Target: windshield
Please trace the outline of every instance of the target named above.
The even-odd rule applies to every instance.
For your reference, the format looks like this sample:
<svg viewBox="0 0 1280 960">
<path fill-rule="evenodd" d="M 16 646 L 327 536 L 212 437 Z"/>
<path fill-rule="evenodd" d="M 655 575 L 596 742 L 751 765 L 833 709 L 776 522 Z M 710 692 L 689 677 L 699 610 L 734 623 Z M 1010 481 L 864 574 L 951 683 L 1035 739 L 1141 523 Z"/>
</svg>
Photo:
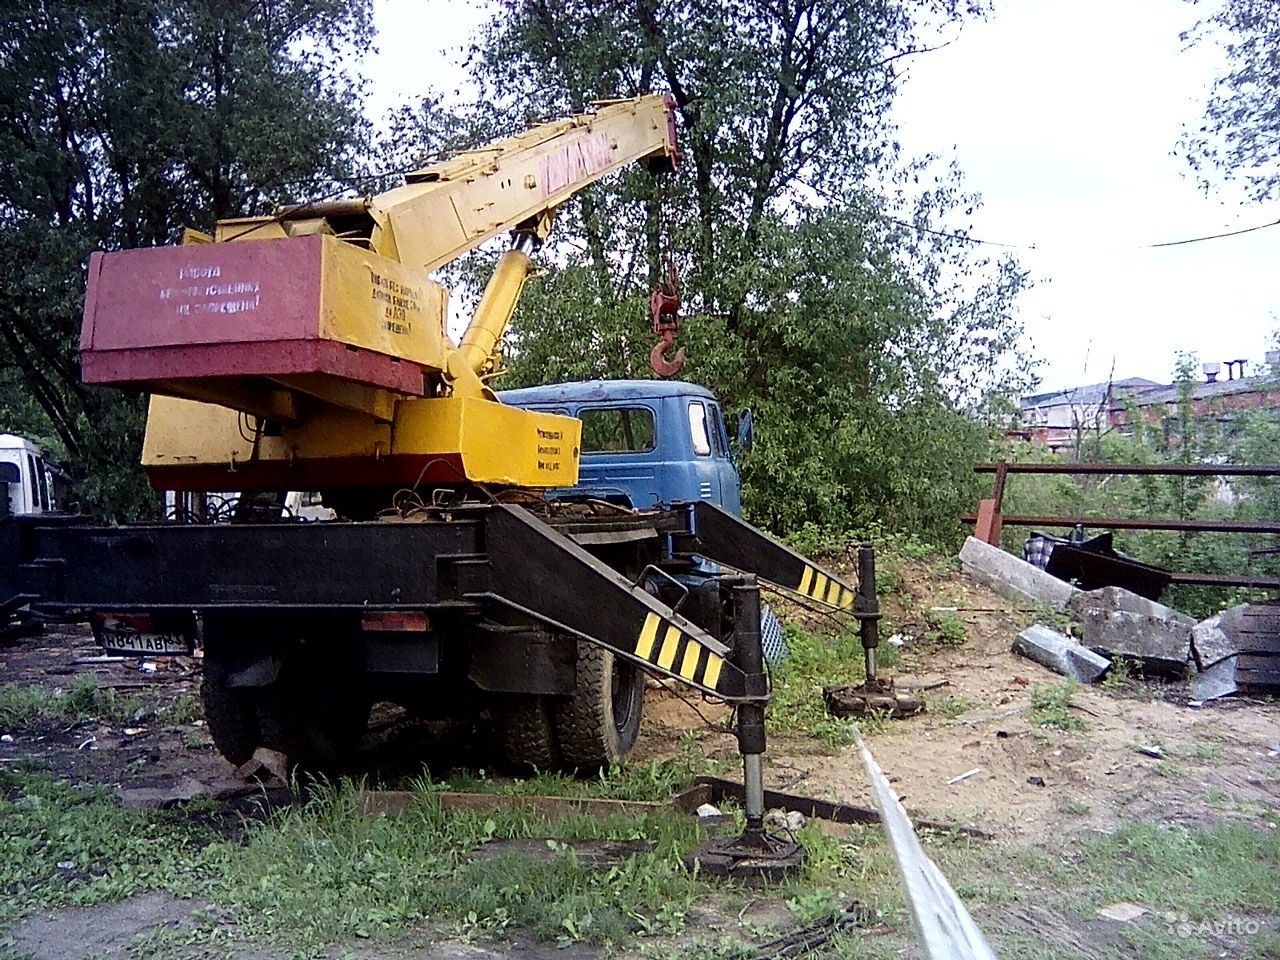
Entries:
<svg viewBox="0 0 1280 960">
<path fill-rule="evenodd" d="M 621 408 L 602 408 L 581 410 L 578 415 L 582 423 L 582 453 L 650 452 L 655 448 L 655 429 L 653 412 L 644 407 L 625 407 Z"/>
</svg>

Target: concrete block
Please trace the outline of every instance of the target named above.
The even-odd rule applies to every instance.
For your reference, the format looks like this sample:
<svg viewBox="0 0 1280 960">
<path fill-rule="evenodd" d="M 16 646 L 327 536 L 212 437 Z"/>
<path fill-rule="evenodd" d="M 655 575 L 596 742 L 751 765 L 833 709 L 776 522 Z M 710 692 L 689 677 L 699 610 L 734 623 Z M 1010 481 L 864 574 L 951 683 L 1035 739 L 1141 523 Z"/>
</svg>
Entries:
<svg viewBox="0 0 1280 960">
<path fill-rule="evenodd" d="M 1196 623 L 1195 618 L 1178 610 L 1153 601 L 1120 587 L 1111 586 L 1099 589 L 1079 592 L 1070 600 L 1069 609 L 1076 619 L 1082 621 L 1089 610 L 1100 610 L 1108 612 L 1123 612 L 1162 619 L 1191 626 Z"/>
<path fill-rule="evenodd" d="M 1058 611 L 1064 611 L 1072 597 L 1079 592 L 1069 584 L 1002 550 L 970 536 L 961 550 L 960 557 L 963 570 L 969 576 L 1007 598 L 1019 601 L 1045 604 Z"/>
<path fill-rule="evenodd" d="M 1247 605 L 1240 605 L 1224 611 L 1198 623 L 1192 628 L 1192 644 L 1193 656 L 1199 669 L 1206 670 L 1226 658 L 1238 653 L 1238 643 Z"/>
<path fill-rule="evenodd" d="M 1040 624 L 1035 624 L 1018 635 L 1013 644 L 1013 651 L 1029 658 L 1059 673 L 1085 683 L 1097 682 L 1110 666 L 1109 660 L 1078 643 L 1071 638 Z"/>
<path fill-rule="evenodd" d="M 1113 659 L 1121 657 L 1139 662 L 1145 672 L 1182 678 L 1186 676 L 1190 658 L 1191 628 L 1188 624 L 1124 611 L 1095 610 L 1088 610 L 1083 618 L 1085 646 Z"/>
<path fill-rule="evenodd" d="M 1204 702 L 1237 693 L 1236 669 L 1237 659 L 1234 655 L 1219 661 L 1213 666 L 1193 676 L 1190 683 L 1190 692 L 1193 699 Z"/>
</svg>

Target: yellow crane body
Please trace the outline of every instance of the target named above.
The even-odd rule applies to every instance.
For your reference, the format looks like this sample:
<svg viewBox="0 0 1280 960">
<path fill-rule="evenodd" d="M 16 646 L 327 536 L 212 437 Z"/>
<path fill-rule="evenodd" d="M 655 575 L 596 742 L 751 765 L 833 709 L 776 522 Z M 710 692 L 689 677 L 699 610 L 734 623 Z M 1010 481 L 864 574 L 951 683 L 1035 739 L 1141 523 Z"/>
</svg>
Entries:
<svg viewBox="0 0 1280 960">
<path fill-rule="evenodd" d="M 190 232 L 183 246 L 93 254 L 80 350 L 85 382 L 140 389 L 151 394 L 142 465 L 160 490 L 273 490 L 481 483 L 536 488 L 572 486 L 577 479 L 581 424 L 570 418 L 515 409 L 499 403 L 484 381 L 499 366 L 498 348 L 533 264 L 528 251 L 548 234 L 556 207 L 587 185 L 634 161 L 673 166 L 677 155 L 672 108 L 663 97 L 649 96 L 603 104 L 591 113 L 547 124 L 407 175 L 405 185 L 373 197 L 299 205 L 268 217 L 219 221 L 211 237 Z M 445 328 L 449 292 L 426 275 L 508 229 L 517 243 L 501 257 L 462 339 L 453 345 Z"/>
</svg>

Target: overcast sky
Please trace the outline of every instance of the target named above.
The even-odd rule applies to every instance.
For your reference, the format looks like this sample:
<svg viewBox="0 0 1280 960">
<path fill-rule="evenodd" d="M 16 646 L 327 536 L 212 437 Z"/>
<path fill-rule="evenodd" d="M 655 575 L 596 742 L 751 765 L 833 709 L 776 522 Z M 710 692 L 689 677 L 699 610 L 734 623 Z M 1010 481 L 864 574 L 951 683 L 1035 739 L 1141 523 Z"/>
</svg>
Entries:
<svg viewBox="0 0 1280 960">
<path fill-rule="evenodd" d="M 1132 376 L 1168 381 L 1177 350 L 1195 351 L 1202 360 L 1261 359 L 1272 331 L 1280 326 L 1280 226 L 1233 238 L 1155 250 L 1124 249 L 1280 220 L 1280 204 L 1248 204 L 1236 189 L 1203 196 L 1175 148 L 1184 125 L 1199 123 L 1207 92 L 1223 60 L 1212 44 L 1187 51 L 1178 34 L 1194 22 L 1198 10 L 1182 0 L 997 0 L 994 16 L 953 32 L 950 46 L 914 60 L 895 111 L 901 141 L 912 154 L 932 153 L 958 161 L 968 188 L 982 194 L 984 204 L 972 220 L 973 236 L 1036 248 L 1016 252 L 1038 283 L 1021 301 L 1020 314 L 1034 352 L 1044 359 L 1043 389 Z M 371 83 L 370 116 L 433 88 L 453 95 L 467 86 L 460 64 L 469 36 L 485 17 L 485 0 L 374 0 L 379 52 L 363 64 Z"/>
</svg>

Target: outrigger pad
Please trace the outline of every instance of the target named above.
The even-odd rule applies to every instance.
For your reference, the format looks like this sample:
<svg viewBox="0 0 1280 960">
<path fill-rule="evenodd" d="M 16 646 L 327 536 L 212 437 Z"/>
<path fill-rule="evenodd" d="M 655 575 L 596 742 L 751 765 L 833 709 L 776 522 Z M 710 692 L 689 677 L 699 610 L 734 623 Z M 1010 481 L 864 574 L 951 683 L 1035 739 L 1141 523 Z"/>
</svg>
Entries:
<svg viewBox="0 0 1280 960">
<path fill-rule="evenodd" d="M 740 836 L 716 838 L 696 848 L 686 858 L 687 865 L 709 875 L 746 880 L 780 880 L 799 871 L 805 862 L 805 849 L 799 842 L 774 836 L 762 831 L 755 833 L 748 831 Z"/>
</svg>

